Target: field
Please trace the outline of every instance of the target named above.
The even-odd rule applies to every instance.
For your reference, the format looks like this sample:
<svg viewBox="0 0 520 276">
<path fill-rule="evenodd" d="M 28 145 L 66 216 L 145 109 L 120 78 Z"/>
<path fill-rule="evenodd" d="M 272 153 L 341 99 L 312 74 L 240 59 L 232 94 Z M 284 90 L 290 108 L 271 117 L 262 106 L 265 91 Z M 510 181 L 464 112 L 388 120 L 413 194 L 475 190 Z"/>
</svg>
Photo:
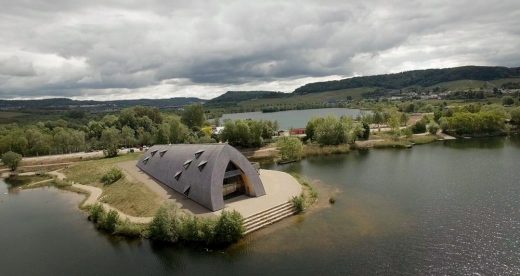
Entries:
<svg viewBox="0 0 520 276">
<path fill-rule="evenodd" d="M 468 80 L 458 80 L 456 81 L 444 82 L 428 87 L 430 89 L 437 87 L 445 88 L 452 91 L 459 90 L 465 90 L 470 89 L 477 90 L 481 88 L 493 88 L 495 87 L 500 88 L 502 84 L 510 82 L 520 82 L 520 78 L 507 78 L 503 79 L 499 79 L 490 81 Z"/>
<path fill-rule="evenodd" d="M 29 114 L 20 112 L 2 111 L 0 111 L 0 123 L 8 123 L 16 121 L 20 119 L 26 118 L 30 115 Z"/>
<path fill-rule="evenodd" d="M 140 183 L 129 181 L 125 177 L 109 185 L 105 185 L 100 181 L 103 175 L 112 168 L 117 167 L 117 163 L 132 160 L 137 160 L 140 156 L 139 152 L 120 156 L 113 158 L 107 158 L 80 162 L 76 165 L 68 168 L 63 171 L 69 181 L 71 181 L 86 185 L 94 186 L 103 189 L 103 193 L 100 200 L 129 215 L 136 216 L 153 216 L 162 203 L 158 196 L 144 185 Z"/>
</svg>

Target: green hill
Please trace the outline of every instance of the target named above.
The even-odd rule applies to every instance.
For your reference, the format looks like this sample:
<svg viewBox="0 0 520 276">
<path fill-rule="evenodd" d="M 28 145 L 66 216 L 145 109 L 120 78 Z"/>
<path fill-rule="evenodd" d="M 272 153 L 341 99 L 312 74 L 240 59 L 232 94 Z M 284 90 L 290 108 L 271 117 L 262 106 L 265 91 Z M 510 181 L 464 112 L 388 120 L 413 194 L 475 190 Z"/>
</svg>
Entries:
<svg viewBox="0 0 520 276">
<path fill-rule="evenodd" d="M 65 110 L 77 108 L 81 108 L 97 110 L 117 109 L 134 106 L 149 106 L 161 108 L 165 108 L 178 107 L 194 103 L 204 103 L 206 100 L 190 97 L 177 97 L 179 98 L 161 99 L 147 99 L 125 100 L 102 101 L 86 100 L 74 100 L 66 98 L 56 98 L 33 100 L 0 100 L 0 110 Z"/>
<path fill-rule="evenodd" d="M 287 93 L 278 92 L 270 91 L 229 91 L 221 95 L 208 101 L 205 105 L 215 106 L 234 105 L 240 102 L 252 100 L 263 99 L 269 99 L 285 97 L 287 96 Z"/>
<path fill-rule="evenodd" d="M 412 86 L 428 87 L 441 83 L 462 80 L 488 81 L 500 79 L 520 77 L 520 67 L 513 68 L 501 67 L 477 66 L 464 66 L 460 67 L 437 69 L 417 70 L 391 74 L 357 77 L 350 78 L 334 81 L 319 82 L 306 84 L 296 89 L 294 93 L 299 95 L 313 93 L 353 88 L 368 87 L 378 87 L 386 89 L 401 89 Z"/>
</svg>

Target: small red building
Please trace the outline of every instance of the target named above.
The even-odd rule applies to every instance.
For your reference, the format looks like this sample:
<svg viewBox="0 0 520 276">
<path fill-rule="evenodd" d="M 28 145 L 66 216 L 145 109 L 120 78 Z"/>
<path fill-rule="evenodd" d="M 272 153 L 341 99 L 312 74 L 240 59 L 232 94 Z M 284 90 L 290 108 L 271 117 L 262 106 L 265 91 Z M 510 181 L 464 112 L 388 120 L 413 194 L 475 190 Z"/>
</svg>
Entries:
<svg viewBox="0 0 520 276">
<path fill-rule="evenodd" d="M 300 135 L 305 134 L 305 128 L 294 128 L 296 129 L 291 129 L 290 131 L 290 135 Z"/>
</svg>

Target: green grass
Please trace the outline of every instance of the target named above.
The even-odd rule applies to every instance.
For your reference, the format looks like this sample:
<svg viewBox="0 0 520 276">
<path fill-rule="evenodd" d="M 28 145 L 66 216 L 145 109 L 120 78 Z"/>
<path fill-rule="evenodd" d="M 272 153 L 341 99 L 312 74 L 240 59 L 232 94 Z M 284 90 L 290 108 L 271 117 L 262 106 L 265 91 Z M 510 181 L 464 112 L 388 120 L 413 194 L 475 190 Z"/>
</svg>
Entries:
<svg viewBox="0 0 520 276">
<path fill-rule="evenodd" d="M 311 181 L 309 180 L 305 177 L 297 173 L 290 173 L 302 186 L 303 189 L 302 194 L 294 199 L 294 198 L 290 201 L 294 204 L 299 204 L 298 200 L 303 200 L 304 202 L 304 209 L 314 204 L 318 199 L 318 195 L 319 197 L 317 190 L 311 185 Z M 298 208 L 298 205 L 294 207 Z"/>
<path fill-rule="evenodd" d="M 73 181 L 82 184 L 89 185 L 97 187 L 103 187 L 103 183 L 101 181 L 102 177 L 107 173 L 113 168 L 116 167 L 116 164 L 122 162 L 132 160 L 136 160 L 142 155 L 139 153 L 131 153 L 129 154 L 121 155 L 117 157 L 111 158 L 107 158 L 85 161 L 80 162 L 77 164 L 63 170 L 63 173 L 67 176 L 67 180 Z"/>
<path fill-rule="evenodd" d="M 161 201 L 157 195 L 143 184 L 130 181 L 126 178 L 122 178 L 109 185 L 104 185 L 101 181 L 102 177 L 113 168 L 117 167 L 117 163 L 132 160 L 137 160 L 141 155 L 136 153 L 118 156 L 114 158 L 106 158 L 79 162 L 78 164 L 62 171 L 69 181 L 97 187 L 103 189 L 102 197 L 102 202 L 106 203 L 129 215 L 136 216 L 153 216 L 160 206 Z"/>
<path fill-rule="evenodd" d="M 407 141 L 403 140 L 387 140 L 383 141 L 380 141 L 374 142 L 373 147 L 376 148 L 407 148 L 411 146 L 411 143 Z"/>
<path fill-rule="evenodd" d="M 102 199 L 101 201 L 108 204 L 129 215 L 134 216 L 139 216 L 148 217 L 154 215 L 161 205 L 160 199 L 156 194 L 141 183 L 131 182 L 125 179 L 122 179 L 114 183 L 103 187 Z"/>
<path fill-rule="evenodd" d="M 323 155 L 338 154 L 347 153 L 351 150 L 350 149 L 349 145 L 345 144 L 337 145 L 321 146 L 317 144 L 305 144 L 304 147 L 304 156 Z"/>
<path fill-rule="evenodd" d="M 19 112 L 1 111 L 0 111 L 0 120 L 16 118 L 17 117 L 25 116 L 30 115 L 25 113 Z"/>
<path fill-rule="evenodd" d="M 48 175 L 42 174 L 44 175 L 38 175 L 22 176 L 18 175 L 10 176 L 4 180 L 6 183 L 12 186 L 23 186 L 42 181 L 52 179 L 52 177 Z"/>
<path fill-rule="evenodd" d="M 415 144 L 425 144 L 434 142 L 438 140 L 438 137 L 435 135 L 427 134 L 429 135 L 415 135 L 407 140 Z"/>
</svg>

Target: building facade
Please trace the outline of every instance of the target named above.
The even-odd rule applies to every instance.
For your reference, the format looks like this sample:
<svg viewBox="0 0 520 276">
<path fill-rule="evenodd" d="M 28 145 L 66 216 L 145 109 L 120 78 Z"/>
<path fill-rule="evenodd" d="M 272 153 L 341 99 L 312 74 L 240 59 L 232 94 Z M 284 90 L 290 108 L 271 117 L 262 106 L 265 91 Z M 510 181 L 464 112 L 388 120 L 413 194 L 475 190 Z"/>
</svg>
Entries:
<svg viewBox="0 0 520 276">
<path fill-rule="evenodd" d="M 177 144 L 175 145 L 156 145 L 151 147 L 138 162 L 137 166 L 144 172 L 156 180 L 189 198 L 212 211 L 216 211 L 224 208 L 225 200 L 242 195 L 253 197 L 265 195 L 265 190 L 258 172 L 245 156 L 228 144 Z"/>
</svg>

